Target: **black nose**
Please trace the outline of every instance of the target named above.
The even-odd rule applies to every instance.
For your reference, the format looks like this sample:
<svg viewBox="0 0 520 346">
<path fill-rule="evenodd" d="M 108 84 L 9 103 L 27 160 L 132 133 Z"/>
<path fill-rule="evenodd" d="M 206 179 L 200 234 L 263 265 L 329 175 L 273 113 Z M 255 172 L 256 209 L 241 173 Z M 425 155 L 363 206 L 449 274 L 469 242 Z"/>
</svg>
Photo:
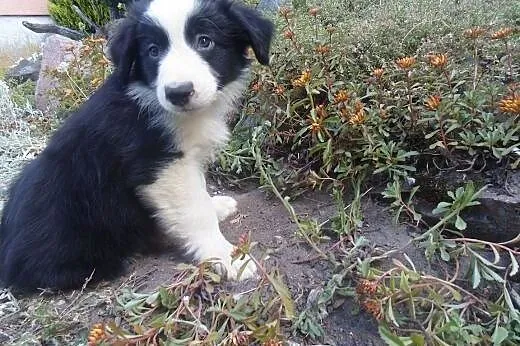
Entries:
<svg viewBox="0 0 520 346">
<path fill-rule="evenodd" d="M 189 101 L 190 97 L 193 95 L 194 91 L 193 82 L 181 82 L 179 83 L 175 83 L 171 84 L 165 88 L 165 93 L 167 100 L 173 104 L 173 105 L 182 106 L 186 105 Z"/>
</svg>

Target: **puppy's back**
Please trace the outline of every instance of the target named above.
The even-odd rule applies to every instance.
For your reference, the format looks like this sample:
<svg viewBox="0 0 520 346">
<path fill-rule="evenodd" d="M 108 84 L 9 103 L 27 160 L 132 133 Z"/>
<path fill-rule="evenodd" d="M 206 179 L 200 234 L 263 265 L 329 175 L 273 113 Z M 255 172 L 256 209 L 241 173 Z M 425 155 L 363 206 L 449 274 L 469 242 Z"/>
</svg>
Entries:
<svg viewBox="0 0 520 346">
<path fill-rule="evenodd" d="M 136 193 L 136 187 L 153 181 L 154 168 L 166 160 L 171 160 L 176 154 L 171 148 L 170 138 L 159 133 L 159 129 L 150 128 L 139 114 L 137 107 L 126 98 L 116 79 L 111 78 L 56 132 L 43 152 L 32 162 L 25 167 L 13 185 L 3 212 L 0 230 L 0 281 L 9 286 L 32 289 L 37 288 L 69 288 L 81 286 L 93 272 L 93 281 L 112 277 L 120 273 L 124 257 L 135 250 L 142 250 L 157 237 L 156 227 L 148 209 L 140 201 Z"/>
</svg>

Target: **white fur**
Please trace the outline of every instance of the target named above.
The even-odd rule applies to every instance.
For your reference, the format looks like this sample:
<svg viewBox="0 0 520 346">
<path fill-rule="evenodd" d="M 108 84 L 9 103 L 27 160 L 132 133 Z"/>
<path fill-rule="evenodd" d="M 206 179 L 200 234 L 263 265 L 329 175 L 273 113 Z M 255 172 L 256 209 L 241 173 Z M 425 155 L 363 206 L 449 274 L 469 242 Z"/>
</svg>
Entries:
<svg viewBox="0 0 520 346">
<path fill-rule="evenodd" d="M 234 248 L 221 233 L 218 222 L 236 212 L 236 200 L 226 196 L 210 197 L 206 189 L 204 174 L 206 165 L 226 142 L 229 136 L 225 120 L 226 115 L 233 111 L 246 86 L 247 70 L 243 71 L 242 76 L 218 91 L 217 80 L 212 73 L 210 66 L 184 41 L 184 28 L 186 19 L 196 8 L 196 0 L 185 0 L 176 2 L 172 12 L 171 0 L 154 0 L 147 12 L 147 16 L 165 29 L 170 37 L 171 47 L 159 66 L 159 71 L 155 91 L 141 84 L 131 84 L 128 93 L 141 107 L 158 115 L 152 126 L 161 126 L 174 131 L 178 149 L 183 152 L 183 157 L 160 170 L 156 181 L 150 185 L 140 186 L 139 192 L 147 203 L 156 209 L 155 217 L 165 233 L 175 239 L 180 239 L 185 244 L 186 252 L 199 261 L 210 259 L 219 259 L 220 265 L 216 268 L 222 273 L 226 272 L 229 279 L 236 279 L 240 270 L 244 266 L 240 279 L 254 277 L 257 267 L 249 258 L 239 259 L 232 263 L 231 254 Z M 165 98 L 164 89 L 169 83 L 191 81 L 194 85 L 195 93 L 186 111 L 178 112 Z"/>
<path fill-rule="evenodd" d="M 237 202 L 234 198 L 227 196 L 212 196 L 212 203 L 217 215 L 219 221 L 222 221 L 233 214 L 237 212 Z"/>
<path fill-rule="evenodd" d="M 176 1 L 172 8 L 172 0 L 154 0 L 145 14 L 165 30 L 170 40 L 169 50 L 160 62 L 156 84 L 157 97 L 161 105 L 166 109 L 174 111 L 175 107 L 166 99 L 165 88 L 176 83 L 192 82 L 194 86 L 194 94 L 185 108 L 190 109 L 198 109 L 206 107 L 217 99 L 218 81 L 210 66 L 185 40 L 185 32 L 186 22 L 192 12 L 197 9 L 197 0 L 189 0 Z"/>
</svg>

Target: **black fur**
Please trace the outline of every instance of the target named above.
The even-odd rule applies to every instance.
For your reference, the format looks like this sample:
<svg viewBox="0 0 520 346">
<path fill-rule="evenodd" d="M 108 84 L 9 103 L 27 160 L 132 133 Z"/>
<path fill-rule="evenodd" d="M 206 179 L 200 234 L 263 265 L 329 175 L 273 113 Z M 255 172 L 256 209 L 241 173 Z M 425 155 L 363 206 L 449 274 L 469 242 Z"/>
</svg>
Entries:
<svg viewBox="0 0 520 346">
<path fill-rule="evenodd" d="M 125 258 L 135 252 L 154 248 L 161 234 L 152 216 L 153 212 L 138 197 L 136 188 L 154 182 L 157 170 L 183 155 L 175 146 L 174 131 L 165 131 L 166 125 L 157 124 L 155 110 L 139 108 L 135 101 L 126 94 L 128 83 L 136 81 L 151 88 L 157 73 L 157 61 L 147 53 L 150 41 L 165 49 L 168 43 L 163 31 L 140 15 L 149 1 L 140 1 L 111 40 L 110 55 L 117 69 L 78 111 L 71 115 L 60 129 L 56 132 L 43 152 L 33 161 L 26 166 L 11 187 L 9 198 L 3 211 L 0 228 L 0 279 L 6 285 L 24 289 L 47 288 L 66 289 L 80 287 L 93 272 L 92 282 L 113 277 L 121 273 Z M 222 76 L 221 84 L 228 83 L 238 76 L 238 71 L 247 65 L 244 55 L 245 47 L 252 46 L 260 62 L 267 63 L 272 25 L 249 9 L 226 0 L 205 0 L 202 7 L 210 11 L 191 18 L 195 26 L 203 26 L 212 21 L 219 27 L 204 27 L 210 34 L 222 29 L 225 35 L 214 35 L 218 49 L 213 56 L 204 57 Z M 192 31 L 188 30 L 189 39 Z"/>
</svg>

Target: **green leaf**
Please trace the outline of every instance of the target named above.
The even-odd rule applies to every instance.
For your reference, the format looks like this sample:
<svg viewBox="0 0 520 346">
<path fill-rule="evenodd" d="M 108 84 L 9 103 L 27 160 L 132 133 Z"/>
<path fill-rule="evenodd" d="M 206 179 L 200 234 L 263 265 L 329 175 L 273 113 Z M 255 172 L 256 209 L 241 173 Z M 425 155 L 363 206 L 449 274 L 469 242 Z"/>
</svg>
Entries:
<svg viewBox="0 0 520 346">
<path fill-rule="evenodd" d="M 424 335 L 418 334 L 412 334 L 410 337 L 413 344 L 411 345 L 418 346 L 424 346 L 425 344 L 425 339 Z"/>
<path fill-rule="evenodd" d="M 378 329 L 380 335 L 383 340 L 384 341 L 390 346 L 406 346 L 404 342 L 402 341 L 400 337 L 399 337 L 393 333 L 389 329 L 386 325 L 380 325 Z"/>
<path fill-rule="evenodd" d="M 513 320 L 514 319 L 520 322 L 520 316 L 518 312 L 511 299 L 511 297 L 507 289 L 505 288 L 503 290 L 504 296 L 504 300 L 505 300 L 507 305 L 509 308 L 509 314 Z"/>
<path fill-rule="evenodd" d="M 399 327 L 399 325 L 396 319 L 393 311 L 392 300 L 393 299 L 389 299 L 388 302 L 388 304 L 387 315 L 390 320 L 395 326 Z"/>
<path fill-rule="evenodd" d="M 496 328 L 492 336 L 493 345 L 497 346 L 502 344 L 502 343 L 508 336 L 508 330 L 501 326 Z"/>
<path fill-rule="evenodd" d="M 509 252 L 511 260 L 511 272 L 510 270 L 509 276 L 513 276 L 517 273 L 519 269 L 519 265 L 518 262 L 512 252 Z"/>
<path fill-rule="evenodd" d="M 465 230 L 467 226 L 466 222 L 458 215 L 457 214 L 455 225 L 456 228 L 460 230 Z"/>
<path fill-rule="evenodd" d="M 292 320 L 295 315 L 295 310 L 294 303 L 291 297 L 291 295 L 287 287 L 283 282 L 279 276 L 275 277 L 276 276 L 267 273 L 269 280 L 280 297 L 280 298 L 285 309 L 285 314 L 288 319 Z"/>
<path fill-rule="evenodd" d="M 481 281 L 481 276 L 479 266 L 477 261 L 474 261 L 474 265 L 472 279 L 472 285 L 473 289 L 476 289 L 479 285 Z"/>
<path fill-rule="evenodd" d="M 410 294 L 411 291 L 409 286 L 408 283 L 408 279 L 407 275 L 403 272 L 401 272 L 400 283 L 399 287 L 400 287 L 401 290 L 407 294 Z"/>
</svg>

